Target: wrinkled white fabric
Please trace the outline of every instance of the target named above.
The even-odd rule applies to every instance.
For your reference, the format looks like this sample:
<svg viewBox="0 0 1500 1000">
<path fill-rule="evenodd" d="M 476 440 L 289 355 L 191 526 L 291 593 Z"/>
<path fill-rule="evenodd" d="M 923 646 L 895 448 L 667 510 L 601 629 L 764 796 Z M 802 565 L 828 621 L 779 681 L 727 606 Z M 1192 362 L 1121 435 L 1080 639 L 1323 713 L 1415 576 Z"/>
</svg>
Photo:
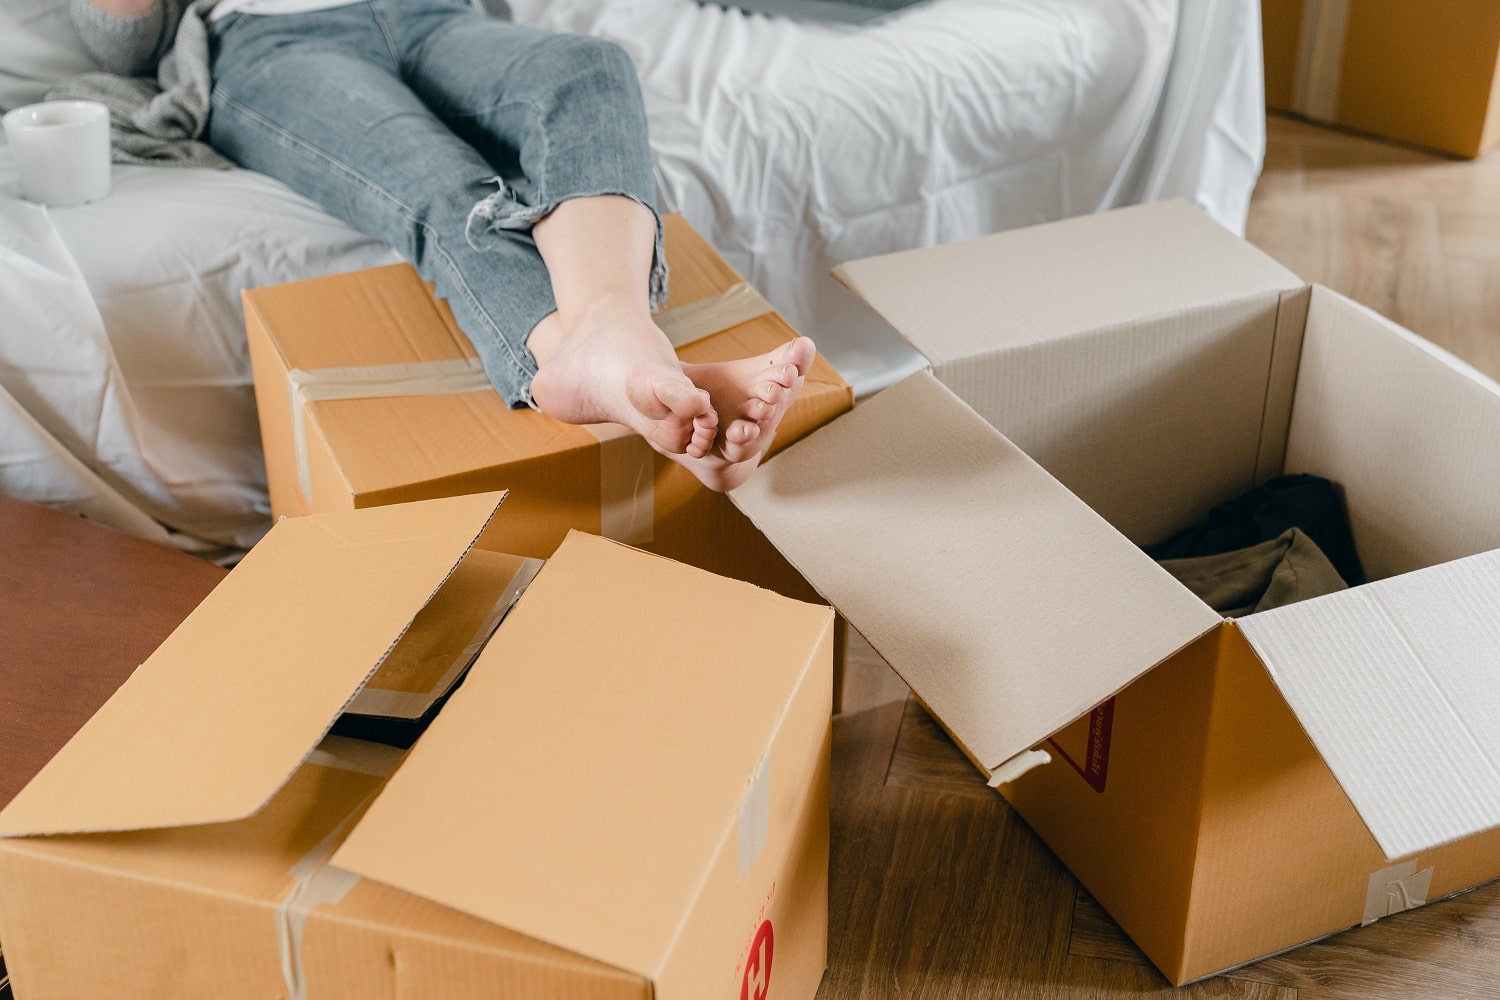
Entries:
<svg viewBox="0 0 1500 1000">
<path fill-rule="evenodd" d="M 7 495 L 44 502 L 162 542 L 168 533 L 140 509 L 156 499 L 130 487 L 143 478 L 139 427 L 100 319 L 82 277 L 42 208 L 12 200 L 0 200 L 0 301 L 7 303 L 0 329 L 0 485 Z"/>
<path fill-rule="evenodd" d="M 850 259 L 955 240 L 1148 200 L 1182 196 L 1196 202 L 1229 229 L 1241 233 L 1264 142 L 1257 0 L 1194 0 L 1180 5 L 1174 0 L 932 0 L 867 26 L 803 22 L 743 13 L 689 0 L 513 0 L 514 17 L 521 23 L 608 37 L 630 52 L 641 75 L 665 211 L 681 212 L 865 394 L 921 364 L 896 336 L 828 275 L 832 266 Z"/>
<path fill-rule="evenodd" d="M 173 170 L 116 165 L 113 192 L 97 204 L 50 210 L 20 200 L 9 150 L 0 144 L 0 385 L 11 398 L 0 414 L 0 492 L 89 516 L 139 535 L 205 554 L 249 548 L 271 524 L 240 296 L 240 289 L 395 262 L 395 251 L 352 230 L 275 182 L 247 171 Z"/>
<path fill-rule="evenodd" d="M 1230 230 L 1241 232 L 1264 146 L 1258 0 L 932 0 L 871 26 L 851 27 L 751 16 L 687 0 L 514 0 L 518 21 L 612 38 L 632 54 L 643 83 L 664 210 L 681 212 L 795 325 L 809 334 L 864 395 L 922 364 L 922 360 L 827 273 L 841 262 L 1159 198 L 1188 197 Z M 394 251 L 348 228 L 275 182 L 249 172 L 116 166 L 113 193 L 98 204 L 49 211 L 19 200 L 9 152 L 0 144 L 0 491 L 79 513 L 197 553 L 249 547 L 269 525 L 269 512 L 239 290 L 393 262 Z"/>
</svg>

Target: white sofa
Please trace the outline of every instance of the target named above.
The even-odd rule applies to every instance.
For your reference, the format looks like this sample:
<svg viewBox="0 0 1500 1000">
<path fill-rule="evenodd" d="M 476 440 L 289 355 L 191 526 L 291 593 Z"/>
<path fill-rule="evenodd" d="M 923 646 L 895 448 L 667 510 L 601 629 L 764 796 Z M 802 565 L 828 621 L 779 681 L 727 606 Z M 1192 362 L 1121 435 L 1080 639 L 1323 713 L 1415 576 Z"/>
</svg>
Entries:
<svg viewBox="0 0 1500 1000">
<path fill-rule="evenodd" d="M 1150 200 L 1186 196 L 1231 230 L 1241 231 L 1264 145 L 1257 0 L 932 0 L 863 29 L 771 19 L 686 0 L 512 0 L 517 21 L 616 39 L 635 59 L 646 95 L 663 209 L 682 213 L 850 378 L 864 396 L 923 362 L 827 275 L 840 261 Z M 396 254 L 258 174 L 116 165 L 114 193 L 97 204 L 51 211 L 20 200 L 9 153 L 0 145 L 0 492 L 71 510 L 186 550 L 231 558 L 259 538 L 269 518 L 239 297 L 240 289 L 391 262 Z M 0 107 L 35 101 L 50 83 L 90 67 L 68 26 L 62 0 L 6 0 L 0 8 Z"/>
</svg>

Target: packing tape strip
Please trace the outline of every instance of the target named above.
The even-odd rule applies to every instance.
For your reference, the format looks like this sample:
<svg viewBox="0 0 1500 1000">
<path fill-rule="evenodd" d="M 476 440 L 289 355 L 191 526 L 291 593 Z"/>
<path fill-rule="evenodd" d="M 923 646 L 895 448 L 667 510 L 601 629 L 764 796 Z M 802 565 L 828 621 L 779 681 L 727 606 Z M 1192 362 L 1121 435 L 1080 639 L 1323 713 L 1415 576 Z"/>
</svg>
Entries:
<svg viewBox="0 0 1500 1000">
<path fill-rule="evenodd" d="M 680 348 L 775 311 L 766 299 L 748 283 L 740 282 L 719 294 L 687 305 L 655 313 L 653 318 L 657 326 L 661 328 L 675 348 Z"/>
<path fill-rule="evenodd" d="M 1368 879 L 1365 905 L 1361 925 L 1365 926 L 1387 916 L 1425 905 L 1430 893 L 1433 870 L 1431 866 L 1418 871 L 1416 858 L 1372 873 Z"/>
<path fill-rule="evenodd" d="M 1040 749 L 1029 749 L 1013 756 L 991 771 L 987 784 L 993 788 L 1012 782 L 1034 768 L 1050 763 L 1052 758 L 1048 752 Z"/>
<path fill-rule="evenodd" d="M 1337 114 L 1345 39 L 1349 13 L 1349 0 L 1306 0 L 1303 6 L 1299 38 L 1298 58 L 1292 100 L 1293 110 L 1312 118 L 1327 121 L 1333 120 Z"/>
<path fill-rule="evenodd" d="M 408 692 L 368 687 L 362 688 L 345 708 L 346 713 L 412 720 L 422 717 L 454 683 L 460 675 L 474 660 L 543 565 L 541 559 L 527 558 L 520 566 L 463 649 L 458 652 L 439 680 L 429 692 Z"/>
<path fill-rule="evenodd" d="M 477 357 L 373 366 L 358 366 L 310 370 L 294 369 L 288 372 L 289 399 L 299 484 L 304 500 L 311 502 L 307 439 L 304 414 L 307 403 L 324 400 L 462 393 L 491 389 L 491 385 Z"/>
<path fill-rule="evenodd" d="M 378 792 L 378 787 L 362 800 L 313 848 L 289 870 L 294 885 L 276 908 L 275 916 L 282 969 L 288 992 L 288 1000 L 307 1000 L 307 989 L 302 957 L 303 935 L 308 914 L 318 905 L 340 903 L 360 880 L 360 876 L 327 866 L 327 861 L 342 841 L 350 822 Z M 404 755 L 400 749 L 336 736 L 327 736 L 306 760 L 310 763 L 384 778 L 393 773 Z"/>
<path fill-rule="evenodd" d="M 314 369 L 294 369 L 288 372 L 289 401 L 299 487 L 305 500 L 312 502 L 305 411 L 306 405 L 314 401 L 473 392 L 492 387 L 477 357 L 400 364 Z M 654 453 L 642 439 L 616 424 L 585 425 L 600 442 L 601 535 L 630 544 L 646 544 L 652 540 L 654 511 Z M 652 315 L 676 349 L 773 312 L 773 306 L 749 284 L 742 281 L 715 296 Z"/>
</svg>

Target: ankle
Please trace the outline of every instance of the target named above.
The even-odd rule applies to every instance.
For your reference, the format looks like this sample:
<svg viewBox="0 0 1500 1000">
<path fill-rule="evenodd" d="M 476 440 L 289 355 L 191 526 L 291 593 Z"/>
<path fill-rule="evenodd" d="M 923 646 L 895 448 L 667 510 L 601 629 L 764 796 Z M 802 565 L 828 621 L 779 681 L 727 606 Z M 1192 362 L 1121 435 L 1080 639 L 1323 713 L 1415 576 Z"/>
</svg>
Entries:
<svg viewBox="0 0 1500 1000">
<path fill-rule="evenodd" d="M 628 328 L 651 323 L 649 306 L 644 297 L 638 294 L 608 293 L 591 298 L 588 302 L 567 307 L 559 307 L 558 316 L 564 337 L 570 337 L 580 332 L 611 328 Z"/>
</svg>

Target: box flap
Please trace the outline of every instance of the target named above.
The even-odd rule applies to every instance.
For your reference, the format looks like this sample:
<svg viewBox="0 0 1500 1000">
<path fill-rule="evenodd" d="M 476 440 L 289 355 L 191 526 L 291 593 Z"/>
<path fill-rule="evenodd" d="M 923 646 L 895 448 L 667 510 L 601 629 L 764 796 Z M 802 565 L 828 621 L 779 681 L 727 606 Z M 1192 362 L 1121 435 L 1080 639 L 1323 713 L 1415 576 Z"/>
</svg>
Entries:
<svg viewBox="0 0 1500 1000">
<path fill-rule="evenodd" d="M 989 771 L 1071 721 L 1222 619 L 979 417 L 929 373 L 919 373 L 871 398 L 771 461 L 731 497 L 800 572 L 872 642 L 977 764 Z"/>
<path fill-rule="evenodd" d="M 833 274 L 875 309 L 941 372 L 947 362 L 1072 334 L 1304 286 L 1304 281 L 1257 249 L 1223 229 L 1190 204 L 1179 200 L 1139 206 L 1014 230 L 962 242 L 878 256 L 840 265 Z"/>
<path fill-rule="evenodd" d="M 363 366 L 404 365 L 476 356 L 468 339 L 458 330 L 447 307 L 438 302 L 410 264 L 395 264 L 252 289 L 245 293 L 247 306 L 259 314 L 266 328 L 276 331 L 275 341 L 287 369 L 314 370 L 344 367 L 356 361 Z M 388 331 L 389 335 L 369 337 L 371 330 Z M 418 337 L 408 331 L 423 331 Z"/>
<path fill-rule="evenodd" d="M 286 781 L 464 555 L 498 508 L 504 494 L 480 495 L 280 521 L 0 815 L 0 836 L 158 828 L 231 821 L 253 814 Z"/>
<path fill-rule="evenodd" d="M 738 810 L 782 716 L 832 624 L 832 612 L 574 531 L 547 563 L 405 763 L 331 861 L 335 865 L 633 972 L 653 978 L 675 942 L 718 852 L 733 849 Z"/>
<path fill-rule="evenodd" d="M 414 617 L 406 632 L 371 677 L 345 708 L 346 714 L 415 721 L 427 714 L 459 681 L 505 616 L 542 566 L 543 561 L 475 548 L 463 559 L 434 598 Z"/>
<path fill-rule="evenodd" d="M 369 399 L 329 399 L 307 404 L 308 421 L 327 442 L 327 450 L 336 457 L 346 491 L 369 502 L 385 493 L 418 484 L 458 483 L 460 488 L 486 480 L 516 486 L 492 471 L 508 465 L 578 450 L 596 450 L 599 441 L 584 426 L 561 423 L 537 411 L 512 409 L 496 392 L 486 392 L 380 397 Z"/>
<path fill-rule="evenodd" d="M 1389 320 L 1327 288 L 1313 286 L 1285 459 L 1287 472 L 1314 472 L 1339 484 L 1345 495 L 1351 525 L 1367 575 L 1378 580 L 1500 547 L 1500 518 L 1495 511 L 1500 485 L 1500 385 L 1447 352 Z"/>
<path fill-rule="evenodd" d="M 1500 686 L 1495 675 L 1500 659 L 1500 552 L 1496 550 L 1249 617 L 1238 624 L 1388 859 L 1404 858 L 1500 824 Z"/>
</svg>

